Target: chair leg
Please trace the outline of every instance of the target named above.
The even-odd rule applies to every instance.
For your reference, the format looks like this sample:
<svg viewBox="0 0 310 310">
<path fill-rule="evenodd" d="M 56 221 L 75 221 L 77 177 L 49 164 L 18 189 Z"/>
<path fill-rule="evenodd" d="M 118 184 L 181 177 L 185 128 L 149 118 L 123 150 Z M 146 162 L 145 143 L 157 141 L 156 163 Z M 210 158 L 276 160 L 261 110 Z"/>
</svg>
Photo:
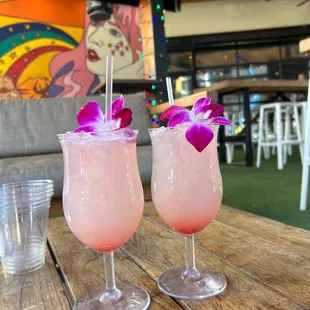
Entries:
<svg viewBox="0 0 310 310">
<path fill-rule="evenodd" d="M 261 162 L 261 155 L 262 147 L 260 143 L 258 143 L 257 150 L 257 160 L 256 167 L 259 168 L 260 168 Z"/>
<path fill-rule="evenodd" d="M 231 164 L 233 162 L 234 154 L 235 145 L 232 144 L 231 147 Z"/>
<path fill-rule="evenodd" d="M 279 104 L 277 105 L 276 106 L 276 111 L 275 115 L 276 119 L 276 126 L 277 144 L 277 155 L 278 169 L 281 170 L 283 169 L 283 159 L 282 155 L 283 151 L 282 138 L 282 133 L 281 114 L 281 109 Z"/>
<path fill-rule="evenodd" d="M 285 121 L 284 136 L 284 140 L 287 141 L 291 139 L 291 121 L 290 112 L 290 108 L 287 107 L 285 111 Z M 290 145 L 286 145 L 285 150 L 288 154 L 290 157 L 292 154 L 292 146 Z"/>
<path fill-rule="evenodd" d="M 299 143 L 299 147 L 301 159 L 302 164 L 303 162 L 304 155 L 303 142 L 301 130 L 300 121 L 299 122 L 298 108 L 296 107 L 293 108 L 294 114 L 294 116 L 296 123 L 297 138 Z"/>
<path fill-rule="evenodd" d="M 305 211 L 307 208 L 307 196 L 308 188 L 309 170 L 309 166 L 306 164 L 303 165 L 302 178 L 301 191 L 300 208 L 301 211 Z"/>
<path fill-rule="evenodd" d="M 288 151 L 288 147 L 285 145 L 284 144 L 283 151 L 283 164 L 285 165 L 287 162 L 287 156 L 289 152 Z"/>
<path fill-rule="evenodd" d="M 226 148 L 226 156 L 227 164 L 231 164 L 232 162 L 231 149 L 231 145 L 228 143 L 225 144 Z"/>
<path fill-rule="evenodd" d="M 270 159 L 270 147 L 269 146 L 264 146 L 263 148 L 265 161 L 266 160 Z"/>
<path fill-rule="evenodd" d="M 261 145 L 263 138 L 263 130 L 264 112 L 264 108 L 262 107 L 260 107 L 259 128 L 258 131 L 258 137 L 257 154 L 257 162 L 256 164 L 257 168 L 260 168 L 261 162 L 261 151 L 262 145 Z"/>
</svg>

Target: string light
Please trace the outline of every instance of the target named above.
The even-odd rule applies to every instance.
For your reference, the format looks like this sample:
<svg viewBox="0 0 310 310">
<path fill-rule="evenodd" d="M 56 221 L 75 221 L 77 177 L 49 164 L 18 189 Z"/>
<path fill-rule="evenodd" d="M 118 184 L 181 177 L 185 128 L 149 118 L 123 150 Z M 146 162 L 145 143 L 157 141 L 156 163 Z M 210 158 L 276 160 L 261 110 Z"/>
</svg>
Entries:
<svg viewBox="0 0 310 310">
<path fill-rule="evenodd" d="M 152 5 L 155 9 L 152 15 L 148 13 L 144 15 L 141 15 L 146 17 L 140 23 L 140 27 L 143 27 L 145 29 L 151 29 L 152 25 L 156 24 L 156 28 L 160 25 L 165 26 L 165 18 L 166 10 L 163 9 L 161 3 L 155 4 L 151 4 L 151 0 L 140 1 L 140 9 L 148 8 Z M 157 93 L 157 100 L 149 97 L 157 90 L 157 85 L 151 84 L 146 92 L 146 96 L 150 98 L 145 101 L 146 105 L 150 105 L 155 106 L 159 103 L 163 103 L 163 97 L 165 93 L 160 89 Z M 170 41 L 162 35 L 157 37 L 151 36 L 146 36 L 142 35 L 142 36 L 138 38 L 139 42 L 143 42 L 144 46 L 147 46 L 149 40 L 151 45 L 156 40 L 167 43 Z M 155 52 L 149 52 L 140 55 L 142 60 L 146 60 L 155 57 Z M 158 115 L 154 114 L 152 116 L 152 122 L 159 126 Z M 148 72 L 145 76 L 149 79 L 154 79 L 157 73 Z M 160 78 L 161 85 L 165 79 Z M 150 48 L 146 48 L 145 52 Z M 166 72 L 170 72 L 169 68 Z M 165 57 L 160 57 L 164 59 L 165 61 Z M 149 10 L 144 12 L 150 12 Z M 148 32 L 147 30 L 145 34 Z"/>
</svg>

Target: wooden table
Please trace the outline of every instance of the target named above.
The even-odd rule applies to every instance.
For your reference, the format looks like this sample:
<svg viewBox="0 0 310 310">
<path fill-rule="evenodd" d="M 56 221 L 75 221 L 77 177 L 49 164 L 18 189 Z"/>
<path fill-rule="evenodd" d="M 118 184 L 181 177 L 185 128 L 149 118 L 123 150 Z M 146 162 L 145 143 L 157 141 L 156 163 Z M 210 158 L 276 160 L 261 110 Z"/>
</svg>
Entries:
<svg viewBox="0 0 310 310">
<path fill-rule="evenodd" d="M 130 282 L 147 289 L 151 296 L 152 301 L 150 309 L 177 309 L 250 310 L 255 309 L 282 310 L 301 310 L 310 309 L 310 232 L 228 207 L 223 207 L 214 222 L 196 237 L 196 257 L 198 267 L 209 267 L 224 274 L 228 280 L 228 287 L 223 295 L 209 300 L 195 301 L 175 300 L 160 293 L 156 285 L 156 281 L 162 272 L 171 267 L 184 265 L 184 246 L 182 238 L 163 224 L 151 203 L 147 203 L 142 221 L 136 233 L 126 245 L 116 252 L 116 268 L 117 282 Z M 76 298 L 86 292 L 89 287 L 104 287 L 104 268 L 100 255 L 84 247 L 74 236 L 69 229 L 63 217 L 50 219 L 49 228 L 49 250 L 47 254 L 47 262 L 41 270 L 22 277 L 11 278 L 0 275 L 0 310 L 43 309 L 53 310 L 70 308 Z"/>
<path fill-rule="evenodd" d="M 284 97 L 282 93 L 301 93 L 306 94 L 308 89 L 308 81 L 286 80 L 241 80 L 236 79 L 232 80 L 225 80 L 215 84 L 207 88 L 200 88 L 195 90 L 195 92 L 200 92 L 203 90 L 208 93 L 218 92 L 218 100 L 222 105 L 224 102 L 224 96 L 235 93 L 243 93 L 243 99 L 245 122 L 245 135 L 236 137 L 225 137 L 223 128 L 222 127 L 219 134 L 220 150 L 220 156 L 221 162 L 226 162 L 226 153 L 225 142 L 245 142 L 246 146 L 246 166 L 253 166 L 252 136 L 251 127 L 250 97 L 251 93 L 276 93 L 275 98 Z"/>
</svg>

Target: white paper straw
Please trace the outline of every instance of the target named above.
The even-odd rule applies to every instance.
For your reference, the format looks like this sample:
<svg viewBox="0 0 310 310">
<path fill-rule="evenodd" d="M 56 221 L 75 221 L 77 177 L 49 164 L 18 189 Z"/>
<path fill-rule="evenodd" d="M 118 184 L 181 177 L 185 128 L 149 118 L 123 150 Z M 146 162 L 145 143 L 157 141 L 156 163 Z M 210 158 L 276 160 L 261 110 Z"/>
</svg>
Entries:
<svg viewBox="0 0 310 310">
<path fill-rule="evenodd" d="M 110 109 L 110 112 L 108 116 L 107 114 L 108 110 L 110 106 L 112 103 L 113 83 L 113 57 L 111 56 L 107 56 L 106 59 L 106 96 L 105 105 L 106 121 L 108 121 L 112 120 L 112 109 Z"/>
<path fill-rule="evenodd" d="M 170 77 L 166 77 L 166 82 L 168 97 L 169 102 L 169 106 L 175 105 L 174 104 L 174 102 L 173 91 L 171 79 Z"/>
</svg>

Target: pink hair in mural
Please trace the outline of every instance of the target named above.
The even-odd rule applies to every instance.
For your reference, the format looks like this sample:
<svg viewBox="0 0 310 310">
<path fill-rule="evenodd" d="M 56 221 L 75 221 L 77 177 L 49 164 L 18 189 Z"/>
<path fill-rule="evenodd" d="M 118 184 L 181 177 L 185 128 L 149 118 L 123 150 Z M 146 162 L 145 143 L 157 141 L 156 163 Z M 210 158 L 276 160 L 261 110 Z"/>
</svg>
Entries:
<svg viewBox="0 0 310 310">
<path fill-rule="evenodd" d="M 91 95 L 95 89 L 105 83 L 105 78 L 106 56 L 110 55 L 114 57 L 114 78 L 143 78 L 143 62 L 140 56 L 142 48 L 142 44 L 139 40 L 140 34 L 139 26 L 140 20 L 139 8 L 120 5 L 114 5 L 113 12 L 113 18 L 109 21 L 96 23 L 91 22 L 86 13 L 85 22 L 85 30 L 83 39 L 77 48 L 71 51 L 60 53 L 53 59 L 50 65 L 50 72 L 52 76 L 52 82 L 49 89 L 49 97 L 54 97 L 61 98 Z"/>
</svg>

